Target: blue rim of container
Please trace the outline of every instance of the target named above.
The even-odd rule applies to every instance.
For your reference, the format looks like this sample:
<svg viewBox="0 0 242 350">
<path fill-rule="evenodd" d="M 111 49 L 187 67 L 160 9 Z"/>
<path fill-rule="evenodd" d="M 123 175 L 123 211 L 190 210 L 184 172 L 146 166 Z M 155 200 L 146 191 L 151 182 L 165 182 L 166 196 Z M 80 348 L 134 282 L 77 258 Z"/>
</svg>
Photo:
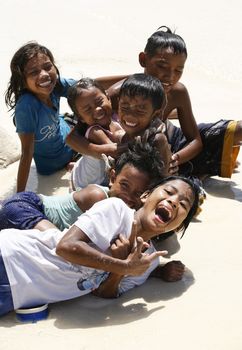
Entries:
<svg viewBox="0 0 242 350">
<path fill-rule="evenodd" d="M 45 305 L 37 306 L 38 307 L 19 309 L 15 310 L 17 319 L 22 322 L 35 322 L 46 319 L 48 316 L 48 304 L 43 304 Z"/>
</svg>

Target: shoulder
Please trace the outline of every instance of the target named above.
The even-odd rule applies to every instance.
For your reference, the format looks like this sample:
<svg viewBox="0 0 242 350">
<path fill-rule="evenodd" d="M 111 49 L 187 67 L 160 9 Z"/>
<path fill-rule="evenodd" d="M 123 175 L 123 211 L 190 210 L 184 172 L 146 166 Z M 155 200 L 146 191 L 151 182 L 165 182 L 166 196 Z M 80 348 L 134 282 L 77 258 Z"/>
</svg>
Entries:
<svg viewBox="0 0 242 350">
<path fill-rule="evenodd" d="M 167 118 L 167 117 L 173 110 L 188 104 L 190 104 L 190 99 L 188 91 L 186 87 L 183 83 L 177 82 L 172 88 L 167 95 L 167 105 L 164 112 L 164 117 Z"/>
<path fill-rule="evenodd" d="M 129 213 L 134 211 L 134 210 L 129 208 L 124 202 L 124 201 L 116 197 L 111 197 L 113 198 L 107 198 L 95 204 L 94 203 L 93 210 L 95 211 L 105 213 L 107 217 L 113 217 L 113 216 L 121 218 L 127 214 L 129 215 Z"/>
<path fill-rule="evenodd" d="M 101 186 L 95 184 L 91 184 L 86 187 L 86 188 L 89 194 L 90 198 L 96 202 L 108 198 L 107 191 L 107 187 Z M 105 190 L 106 188 L 106 192 Z"/>
<path fill-rule="evenodd" d="M 54 90 L 54 94 L 57 95 L 64 97 L 67 97 L 67 92 L 69 87 L 73 85 L 76 81 L 76 80 L 70 78 L 66 78 L 60 77 L 58 82 L 57 82 L 56 86 Z"/>
<path fill-rule="evenodd" d="M 188 92 L 187 88 L 186 87 L 183 83 L 179 82 L 175 84 L 170 91 L 168 95 L 168 96 L 173 95 L 175 95 L 179 96 L 185 94 L 189 93 Z"/>
<path fill-rule="evenodd" d="M 31 93 L 30 93 L 27 92 L 20 96 L 20 97 L 18 101 L 17 102 L 15 110 L 17 111 L 19 110 L 29 108 L 27 109 L 35 108 L 40 105 L 40 102 L 36 96 Z"/>
<path fill-rule="evenodd" d="M 70 78 L 66 78 L 60 77 L 59 80 L 60 84 L 64 87 L 69 87 L 73 85 L 76 81 L 75 79 Z"/>
</svg>

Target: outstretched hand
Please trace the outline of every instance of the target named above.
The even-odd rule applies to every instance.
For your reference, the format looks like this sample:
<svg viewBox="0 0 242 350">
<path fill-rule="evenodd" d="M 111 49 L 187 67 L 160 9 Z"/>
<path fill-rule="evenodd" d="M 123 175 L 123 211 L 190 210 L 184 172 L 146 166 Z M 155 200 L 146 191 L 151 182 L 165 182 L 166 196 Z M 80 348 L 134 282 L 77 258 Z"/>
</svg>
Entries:
<svg viewBox="0 0 242 350">
<path fill-rule="evenodd" d="M 150 254 L 144 253 L 142 253 L 143 249 L 149 247 L 148 243 L 144 241 L 142 237 L 137 237 L 137 224 L 134 220 L 131 233 L 130 238 L 129 237 L 131 248 L 132 246 L 131 251 L 129 255 L 126 260 L 127 262 L 127 269 L 126 274 L 131 275 L 140 275 L 144 273 L 150 266 L 153 260 L 154 260 L 160 256 L 163 256 L 167 254 L 167 251 L 156 251 Z"/>
</svg>

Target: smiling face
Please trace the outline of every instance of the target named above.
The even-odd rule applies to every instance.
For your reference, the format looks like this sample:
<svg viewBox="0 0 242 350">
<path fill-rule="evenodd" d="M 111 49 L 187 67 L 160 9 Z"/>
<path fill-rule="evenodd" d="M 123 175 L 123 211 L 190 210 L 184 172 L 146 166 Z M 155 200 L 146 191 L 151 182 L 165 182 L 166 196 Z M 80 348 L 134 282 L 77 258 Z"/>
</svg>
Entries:
<svg viewBox="0 0 242 350">
<path fill-rule="evenodd" d="M 154 111 L 151 99 L 144 98 L 140 96 L 131 97 L 123 95 L 125 96 L 120 96 L 118 113 L 121 126 L 122 126 L 128 136 L 132 138 L 143 133 L 149 126 L 151 122 L 155 117 L 159 111 L 158 110 Z"/>
<path fill-rule="evenodd" d="M 95 87 L 93 87 L 86 89 L 82 89 L 80 94 L 77 97 L 75 102 L 77 111 L 81 119 L 85 123 L 90 126 L 96 124 L 104 127 L 108 127 L 111 122 L 112 114 L 112 109 L 110 100 L 102 91 Z"/>
<path fill-rule="evenodd" d="M 187 58 L 185 54 L 174 54 L 172 49 L 166 48 L 168 49 L 158 49 L 155 55 L 150 56 L 143 52 L 139 56 L 139 60 L 142 67 L 144 67 L 144 73 L 158 78 L 161 82 L 166 93 L 170 91 L 173 85 L 174 85 L 178 82 L 182 75 L 186 59 Z"/>
<path fill-rule="evenodd" d="M 173 230 L 179 227 L 187 216 L 194 202 L 194 194 L 190 186 L 184 181 L 178 179 L 169 181 L 157 187 L 150 193 L 145 193 L 142 198 L 144 205 L 137 213 L 137 217 L 140 223 L 142 236 L 145 240 L 147 240 L 159 234 Z"/>
<path fill-rule="evenodd" d="M 142 202 L 140 197 L 147 189 L 150 183 L 149 175 L 146 172 L 142 171 L 130 164 L 125 164 L 119 173 L 116 175 L 114 169 L 111 170 L 110 179 L 110 186 L 109 197 L 117 197 L 121 199 L 131 208 L 138 209 L 142 206 Z"/>
<path fill-rule="evenodd" d="M 25 81 L 26 88 L 40 99 L 41 101 L 46 102 L 49 100 L 50 95 L 54 88 L 56 84 L 58 76 L 57 75 L 57 71 L 54 65 L 48 56 L 42 53 L 38 53 L 38 54 L 29 60 L 26 65 L 24 69 Z"/>
</svg>

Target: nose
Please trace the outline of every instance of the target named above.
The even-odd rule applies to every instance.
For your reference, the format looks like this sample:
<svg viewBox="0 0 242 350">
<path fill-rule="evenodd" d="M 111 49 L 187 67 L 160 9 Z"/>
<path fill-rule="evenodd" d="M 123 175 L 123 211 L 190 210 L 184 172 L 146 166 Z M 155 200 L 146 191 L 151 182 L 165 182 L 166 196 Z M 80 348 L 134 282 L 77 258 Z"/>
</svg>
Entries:
<svg viewBox="0 0 242 350">
<path fill-rule="evenodd" d="M 42 76 L 46 76 L 50 74 L 44 69 L 41 69 L 40 74 L 41 78 Z"/>
<path fill-rule="evenodd" d="M 167 69 L 166 73 L 165 74 L 165 80 L 166 78 L 167 82 L 172 83 L 174 79 L 175 75 L 175 74 L 174 70 L 170 69 Z"/>
<path fill-rule="evenodd" d="M 97 106 L 94 111 L 94 117 L 98 118 L 101 114 L 102 116 L 103 111 L 101 107 L 99 106 Z"/>
<path fill-rule="evenodd" d="M 175 196 L 170 197 L 168 201 L 173 208 L 176 209 L 179 207 L 179 199 L 177 195 L 173 195 Z"/>
</svg>

